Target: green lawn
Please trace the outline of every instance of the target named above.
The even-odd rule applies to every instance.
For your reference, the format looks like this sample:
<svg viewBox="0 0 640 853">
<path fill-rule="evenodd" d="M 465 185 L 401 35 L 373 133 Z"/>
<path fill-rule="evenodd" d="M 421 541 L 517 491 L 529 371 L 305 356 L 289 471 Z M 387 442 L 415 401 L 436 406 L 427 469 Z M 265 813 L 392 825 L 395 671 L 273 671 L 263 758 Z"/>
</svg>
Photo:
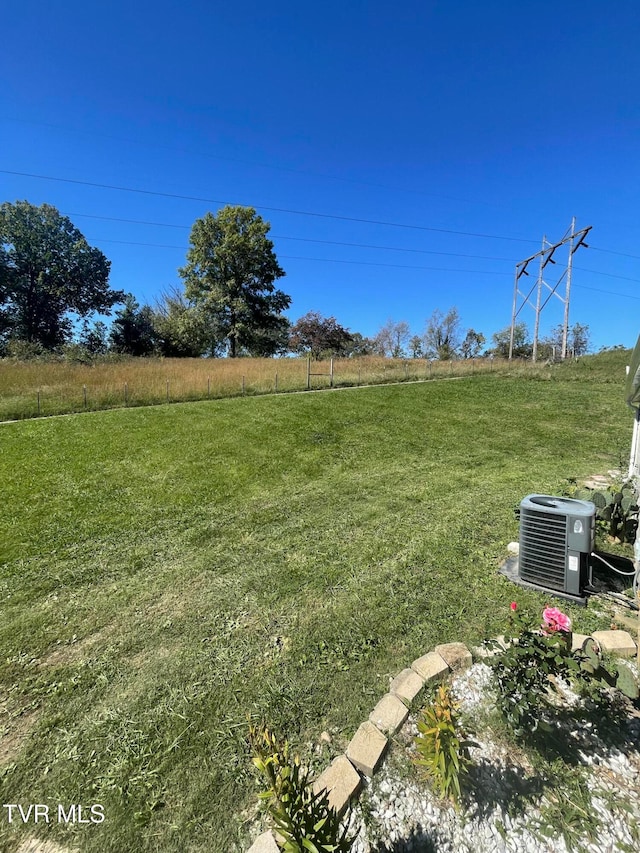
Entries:
<svg viewBox="0 0 640 853">
<path fill-rule="evenodd" d="M 610 369 L 572 368 L 549 379 L 478 376 L 457 380 L 287 396 L 238 399 L 96 413 L 0 425 L 0 593 L 3 601 L 0 646 L 0 803 L 103 804 L 106 817 L 102 824 L 17 826 L 0 815 L 0 847 L 12 851 L 27 834 L 48 836 L 83 851 L 126 853 L 137 851 L 231 851 L 247 843 L 247 822 L 255 816 L 255 785 L 245 745 L 248 715 L 264 719 L 306 753 L 325 728 L 334 734 L 332 748 L 313 760 L 324 766 L 345 744 L 388 687 L 388 678 L 438 642 L 458 639 L 474 642 L 501 629 L 509 600 L 541 604 L 545 596 L 520 591 L 496 572 L 507 542 L 518 537 L 513 508 L 527 492 L 557 492 L 565 477 L 594 474 L 623 463 L 631 441 L 632 418 L 623 401 L 625 353 L 609 358 Z M 591 612 L 575 610 L 576 628 L 590 626 Z"/>
</svg>

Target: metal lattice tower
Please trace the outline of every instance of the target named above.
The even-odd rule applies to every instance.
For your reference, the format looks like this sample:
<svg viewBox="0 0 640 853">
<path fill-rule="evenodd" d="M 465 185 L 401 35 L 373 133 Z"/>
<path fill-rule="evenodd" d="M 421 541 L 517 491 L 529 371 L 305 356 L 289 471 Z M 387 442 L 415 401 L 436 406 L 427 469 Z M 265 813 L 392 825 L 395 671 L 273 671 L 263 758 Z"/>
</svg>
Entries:
<svg viewBox="0 0 640 853">
<path fill-rule="evenodd" d="M 540 314 L 554 295 L 564 304 L 563 332 L 561 357 L 566 359 L 572 268 L 572 259 L 574 254 L 581 245 L 588 249 L 585 239 L 592 226 L 576 231 L 574 216 L 570 227 L 560 242 L 551 245 L 544 236 L 541 250 L 534 255 L 516 264 L 515 273 L 513 305 L 510 335 L 509 360 L 513 358 L 514 336 L 517 317 L 525 305 L 529 305 L 535 312 L 534 336 L 532 356 L 532 360 L 536 362 L 539 336 Z M 545 268 L 550 264 L 554 265 L 558 262 L 553 259 L 554 253 L 567 244 L 569 249 L 566 264 L 562 272 L 553 285 L 544 280 Z M 539 269 L 536 281 L 526 293 L 521 288 L 521 280 L 523 276 L 529 276 L 527 265 L 539 258 Z M 564 297 L 558 291 L 563 281 L 565 281 Z M 536 291 L 535 304 L 530 300 L 534 291 Z M 523 301 L 518 305 L 520 296 Z"/>
</svg>

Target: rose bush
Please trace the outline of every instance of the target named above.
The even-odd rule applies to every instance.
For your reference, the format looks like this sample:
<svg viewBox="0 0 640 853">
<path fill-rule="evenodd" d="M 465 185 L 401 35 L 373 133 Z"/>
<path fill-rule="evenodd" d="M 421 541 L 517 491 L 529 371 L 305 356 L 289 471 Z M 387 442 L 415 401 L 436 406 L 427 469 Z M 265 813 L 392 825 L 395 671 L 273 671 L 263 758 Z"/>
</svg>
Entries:
<svg viewBox="0 0 640 853">
<path fill-rule="evenodd" d="M 493 641 L 490 645 L 499 653 L 487 661 L 494 671 L 498 688 L 497 705 L 517 735 L 534 732 L 539 728 L 549 728 L 541 717 L 542 712 L 548 705 L 549 692 L 554 688 L 549 676 L 567 676 L 578 670 L 579 664 L 571 655 L 571 622 L 568 616 L 558 609 L 549 607 L 545 608 L 542 615 L 542 625 L 536 624 L 519 610 L 516 601 L 510 604 L 509 628 L 505 636 L 506 648 Z"/>
</svg>

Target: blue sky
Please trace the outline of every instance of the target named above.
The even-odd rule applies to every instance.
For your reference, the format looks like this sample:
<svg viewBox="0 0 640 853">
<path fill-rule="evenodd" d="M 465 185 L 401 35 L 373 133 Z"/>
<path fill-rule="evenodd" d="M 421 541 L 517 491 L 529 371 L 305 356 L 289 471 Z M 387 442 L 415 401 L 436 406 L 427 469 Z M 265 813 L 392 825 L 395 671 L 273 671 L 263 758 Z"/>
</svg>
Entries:
<svg viewBox="0 0 640 853">
<path fill-rule="evenodd" d="M 292 297 L 291 319 L 315 309 L 368 336 L 390 318 L 406 321 L 420 334 L 433 310 L 457 306 L 464 325 L 489 335 L 510 324 L 515 263 L 538 251 L 544 234 L 552 243 L 561 240 L 575 215 L 578 228 L 592 226 L 588 246 L 575 254 L 570 321 L 589 324 L 593 347 L 634 343 L 640 330 L 640 244 L 637 237 L 640 169 L 640 15 L 635 1 L 566 3 L 548 2 L 358 2 L 292 3 L 151 2 L 23 0 L 3 7 L 3 50 L 0 56 L 0 200 L 53 204 L 112 260 L 111 284 L 149 303 L 178 280 L 194 219 L 229 202 L 254 206 L 271 224 L 276 253 L 287 274 L 278 285 Z M 562 321 L 563 304 L 553 298 L 540 317 L 542 334 Z M 533 328 L 533 311 L 526 307 L 520 316 Z M 99 188 L 97 183 L 145 192 Z"/>
</svg>

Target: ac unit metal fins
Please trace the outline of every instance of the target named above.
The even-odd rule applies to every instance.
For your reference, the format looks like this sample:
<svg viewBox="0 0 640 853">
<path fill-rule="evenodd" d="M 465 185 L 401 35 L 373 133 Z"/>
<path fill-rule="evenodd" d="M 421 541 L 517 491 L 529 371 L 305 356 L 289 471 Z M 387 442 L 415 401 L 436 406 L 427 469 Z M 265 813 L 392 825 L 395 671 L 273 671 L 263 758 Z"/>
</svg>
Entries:
<svg viewBox="0 0 640 853">
<path fill-rule="evenodd" d="M 566 554 L 566 519 L 562 516 L 524 511 L 525 520 L 521 509 L 520 558 L 520 574 L 522 578 L 533 583 L 564 591 Z"/>
</svg>

